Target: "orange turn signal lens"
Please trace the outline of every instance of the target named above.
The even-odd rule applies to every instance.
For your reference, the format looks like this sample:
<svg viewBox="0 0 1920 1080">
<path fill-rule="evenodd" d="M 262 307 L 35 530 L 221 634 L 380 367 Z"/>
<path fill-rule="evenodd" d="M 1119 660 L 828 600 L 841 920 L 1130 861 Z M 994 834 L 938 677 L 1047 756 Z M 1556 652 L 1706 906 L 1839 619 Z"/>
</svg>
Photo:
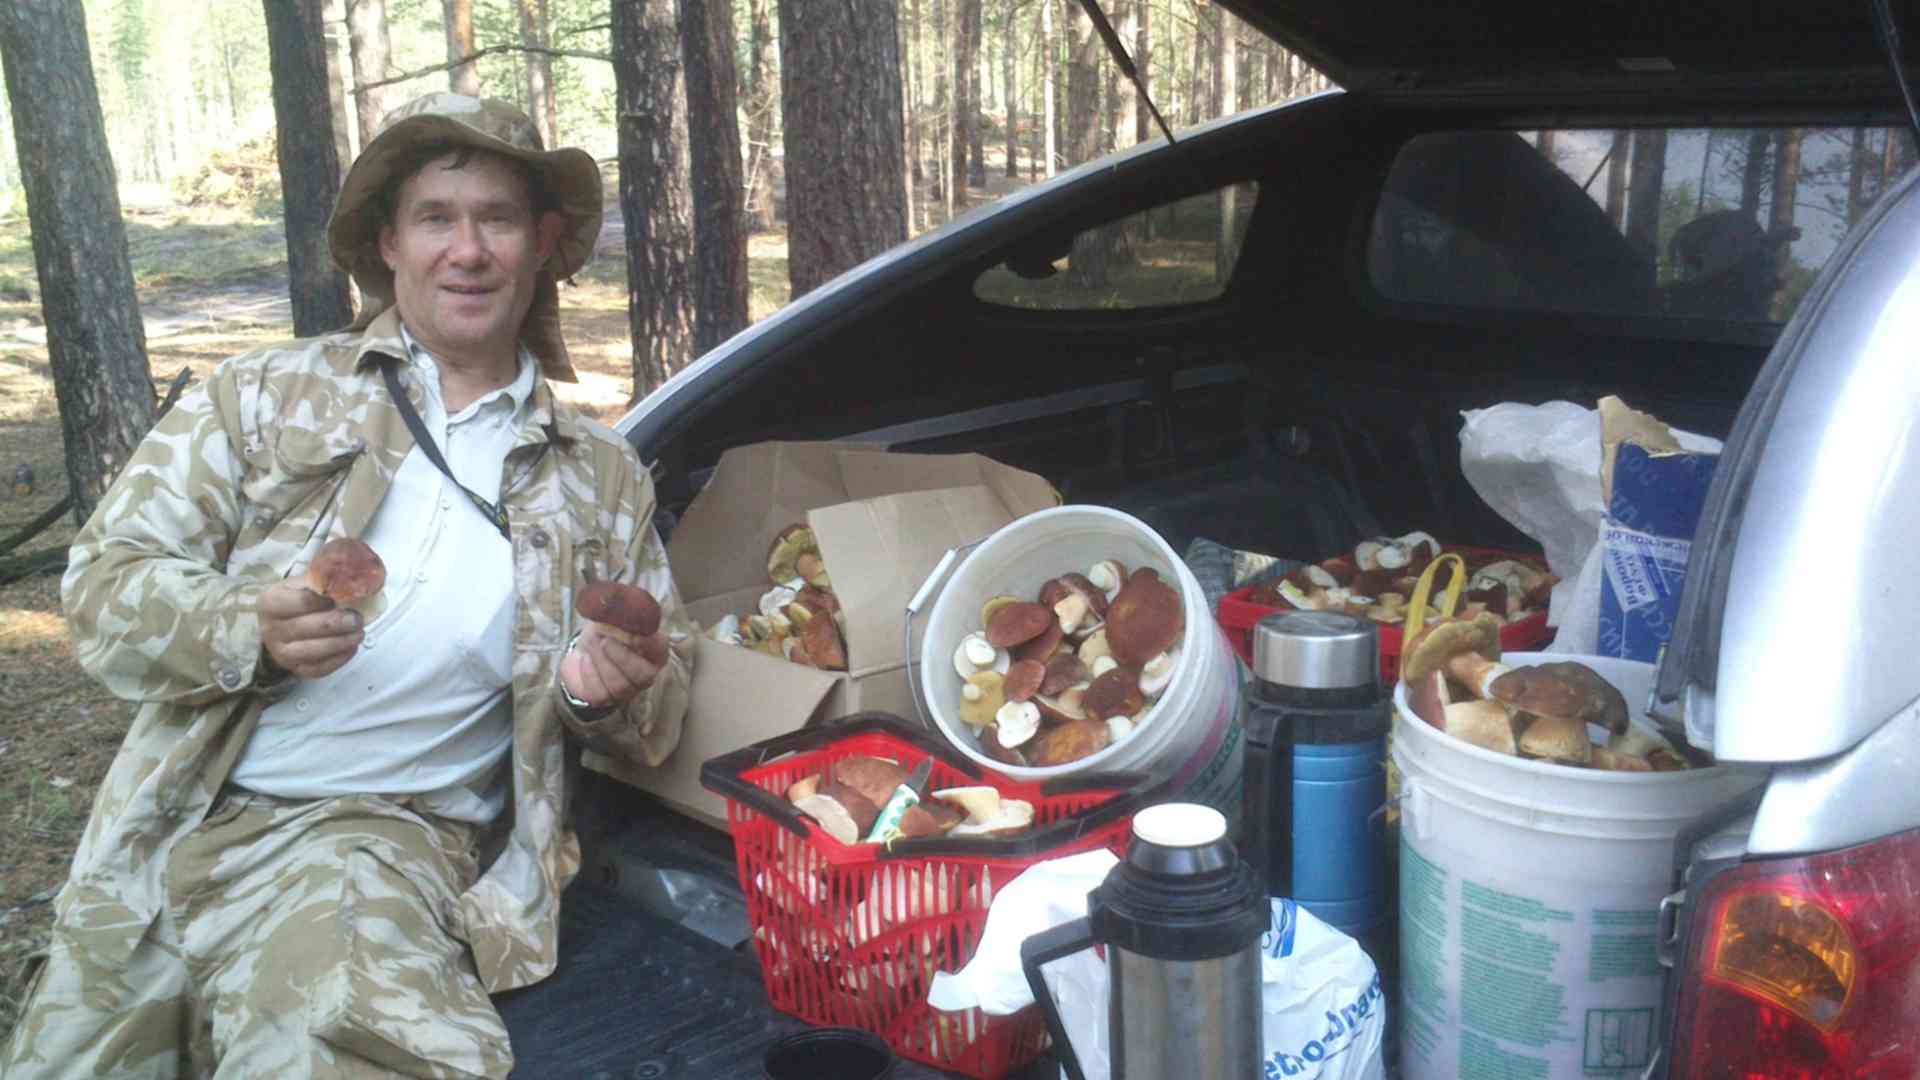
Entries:
<svg viewBox="0 0 1920 1080">
<path fill-rule="evenodd" d="M 1711 969 L 1713 975 L 1794 1013 L 1824 1031 L 1832 1031 L 1845 1012 L 1855 980 L 1857 955 L 1845 926 L 1831 912 L 1810 899 L 1772 890 L 1734 894 L 1721 905 Z"/>
</svg>

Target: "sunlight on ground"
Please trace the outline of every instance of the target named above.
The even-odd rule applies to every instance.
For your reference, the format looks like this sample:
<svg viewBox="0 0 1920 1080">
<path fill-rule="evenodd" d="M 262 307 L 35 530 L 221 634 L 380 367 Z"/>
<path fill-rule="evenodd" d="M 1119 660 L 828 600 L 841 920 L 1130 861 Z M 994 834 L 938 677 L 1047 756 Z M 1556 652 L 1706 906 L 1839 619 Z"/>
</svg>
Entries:
<svg viewBox="0 0 1920 1080">
<path fill-rule="evenodd" d="M 53 613 L 15 608 L 0 608 L 0 651 L 13 652 L 64 650 L 67 646 L 67 624 L 65 618 Z"/>
</svg>

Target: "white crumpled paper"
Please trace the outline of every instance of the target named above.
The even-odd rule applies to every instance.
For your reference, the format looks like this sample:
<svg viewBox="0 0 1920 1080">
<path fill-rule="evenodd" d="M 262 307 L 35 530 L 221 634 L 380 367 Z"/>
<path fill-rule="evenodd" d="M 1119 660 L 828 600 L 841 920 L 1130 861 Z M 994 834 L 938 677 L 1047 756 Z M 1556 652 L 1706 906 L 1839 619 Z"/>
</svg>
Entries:
<svg viewBox="0 0 1920 1080">
<path fill-rule="evenodd" d="M 1559 630 L 1548 653 L 1597 654 L 1600 599 L 1604 569 L 1599 537 L 1605 508 L 1600 477 L 1603 453 L 1599 410 L 1560 400 L 1538 405 L 1503 403 L 1484 409 L 1465 411 L 1461 442 L 1461 467 L 1470 485 L 1492 509 L 1542 546 L 1550 570 L 1562 580 L 1553 590 L 1549 622 Z M 1685 450 L 1718 452 L 1719 440 L 1675 429 L 1672 433 Z"/>
<path fill-rule="evenodd" d="M 1273 899 L 1271 927 L 1261 942 L 1264 1069 L 1267 1076 L 1317 1080 L 1380 1080 L 1387 1007 L 1376 967 L 1355 940 L 1284 899 Z M 1100 850 L 1036 864 L 1008 883 L 994 899 L 973 959 L 956 974 L 935 973 L 928 1003 L 948 1011 L 977 1007 L 991 1015 L 1008 1015 L 1034 1002 L 1020 961 L 1020 947 L 1027 937 L 1086 915 L 1087 894 L 1102 883 L 1117 859 L 1108 851 Z M 1107 965 L 1090 949 L 1050 962 L 1041 970 L 1087 1080 L 1110 1080 Z"/>
</svg>

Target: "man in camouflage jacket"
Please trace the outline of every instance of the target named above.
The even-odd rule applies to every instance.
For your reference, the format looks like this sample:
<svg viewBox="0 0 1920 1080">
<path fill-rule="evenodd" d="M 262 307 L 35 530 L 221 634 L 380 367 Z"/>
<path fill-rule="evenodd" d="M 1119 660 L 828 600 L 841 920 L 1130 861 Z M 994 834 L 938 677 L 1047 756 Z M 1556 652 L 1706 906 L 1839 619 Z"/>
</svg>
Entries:
<svg viewBox="0 0 1920 1080">
<path fill-rule="evenodd" d="M 329 229 L 335 257 L 361 284 L 367 310 L 349 331 L 261 350 L 223 363 L 157 424 L 76 540 L 63 590 L 80 662 L 118 695 L 144 703 L 100 792 L 63 893 L 50 957 L 0 1063 L 5 1076 L 505 1076 L 513 1058 L 486 994 L 536 983 L 556 967 L 559 897 L 579 869 L 579 848 L 565 821 L 581 746 L 658 765 L 679 741 L 693 645 L 655 530 L 652 481 L 622 438 L 555 399 L 547 380 L 574 378 L 557 325 L 557 283 L 590 255 L 601 217 L 598 169 L 580 150 L 541 151 L 533 126 L 512 106 L 440 93 L 401 107 L 353 166 Z M 296 585 L 323 540 L 367 535 L 388 496 L 416 443 L 382 376 L 392 366 L 411 405 L 420 409 L 454 378 L 433 340 L 449 313 L 521 316 L 505 327 L 523 387 L 498 486 L 503 562 L 420 569 L 510 578 L 500 633 L 512 641 L 493 785 L 504 808 L 490 820 L 447 819 L 405 785 L 314 799 L 274 797 L 232 783 L 265 713 L 335 670 L 392 670 L 394 647 L 437 657 L 435 634 L 373 643 L 381 617 L 365 622 Z M 519 210 L 496 205 L 523 175 L 535 252 L 517 264 L 497 248 L 464 251 L 488 286 L 439 296 L 441 263 L 408 264 L 408 222 L 393 227 L 407 185 L 438 171 L 495 199 L 469 206 L 465 187 L 420 212 L 421 229 L 462 230 L 472 250 L 515 241 Z M 572 594 L 593 577 L 641 585 L 665 610 L 661 633 L 624 652 L 577 623 Z M 456 494 L 439 512 L 458 527 L 496 530 Z"/>
</svg>

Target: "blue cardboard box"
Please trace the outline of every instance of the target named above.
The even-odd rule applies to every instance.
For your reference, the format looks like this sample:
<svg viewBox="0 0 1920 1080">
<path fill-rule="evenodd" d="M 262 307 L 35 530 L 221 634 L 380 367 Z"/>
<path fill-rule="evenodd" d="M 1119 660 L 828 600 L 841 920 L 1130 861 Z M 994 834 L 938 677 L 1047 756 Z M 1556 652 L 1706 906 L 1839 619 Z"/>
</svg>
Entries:
<svg viewBox="0 0 1920 1080">
<path fill-rule="evenodd" d="M 1652 450 L 1636 442 L 1620 442 L 1614 450 L 1609 493 L 1601 526 L 1604 571 L 1599 615 L 1598 652 L 1602 655 L 1653 662 L 1669 637 L 1683 587 L 1692 539 L 1719 455 L 1679 450 Z"/>
</svg>

